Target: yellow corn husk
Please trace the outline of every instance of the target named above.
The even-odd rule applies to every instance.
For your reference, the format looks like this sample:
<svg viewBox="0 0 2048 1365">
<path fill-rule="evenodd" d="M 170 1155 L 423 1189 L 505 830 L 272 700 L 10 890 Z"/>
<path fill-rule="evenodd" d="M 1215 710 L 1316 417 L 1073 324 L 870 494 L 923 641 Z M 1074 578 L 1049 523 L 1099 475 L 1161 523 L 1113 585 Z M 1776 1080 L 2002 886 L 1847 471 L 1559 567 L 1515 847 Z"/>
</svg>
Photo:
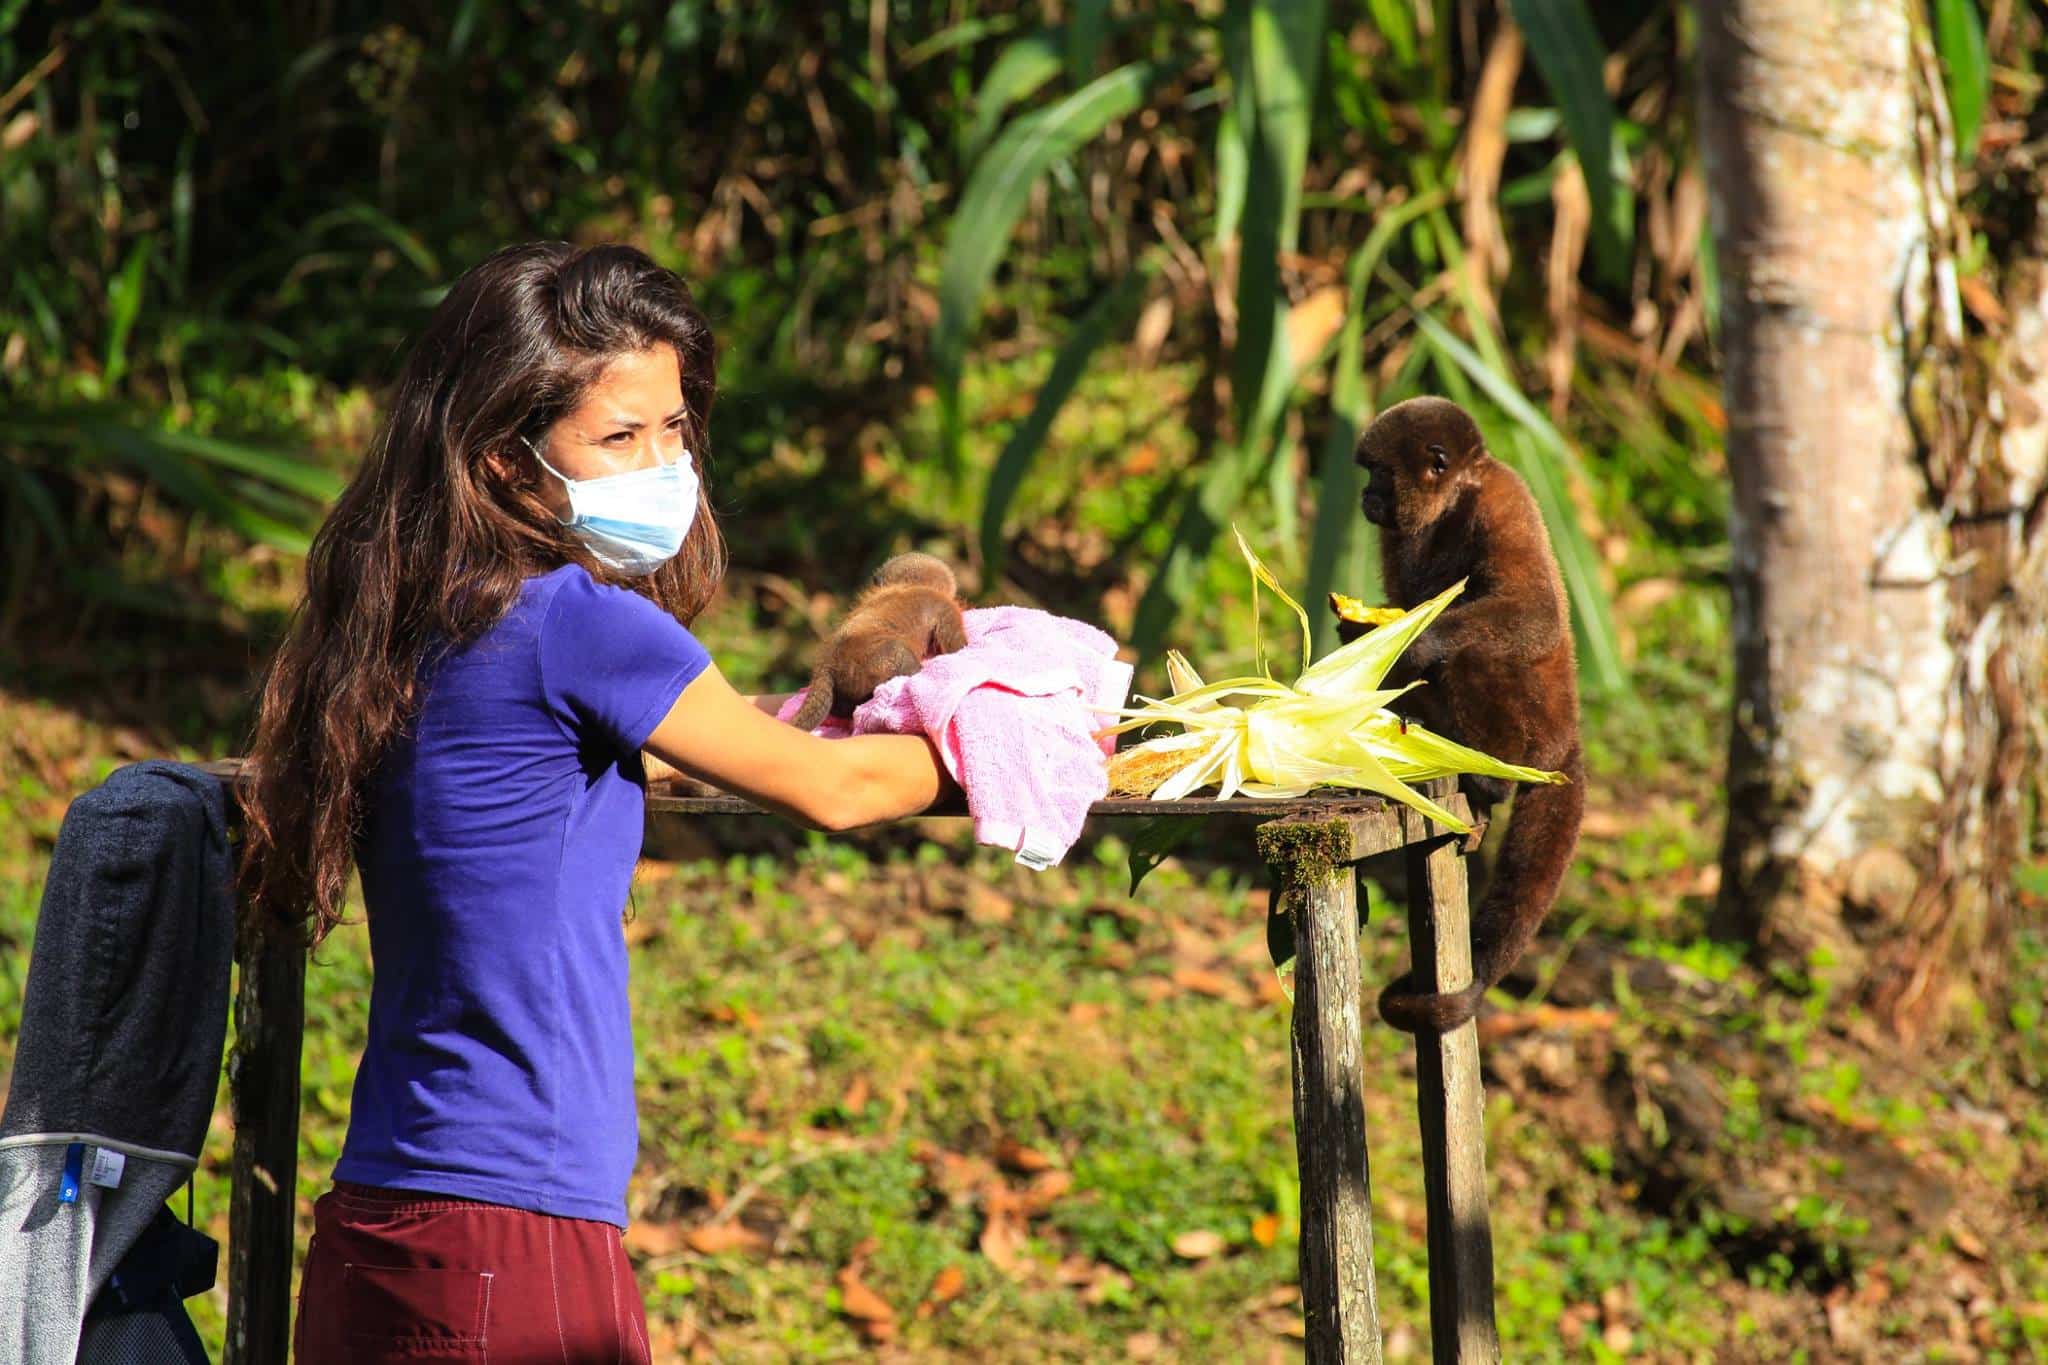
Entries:
<svg viewBox="0 0 2048 1365">
<path fill-rule="evenodd" d="M 1266 798 L 1293 798 L 1319 786 L 1362 790 L 1404 803 L 1460 833 L 1467 825 L 1407 784 L 1459 773 L 1473 773 L 1526 782 L 1563 783 L 1563 775 L 1501 761 L 1444 738 L 1384 708 L 1406 690 L 1379 686 L 1401 653 L 1466 586 L 1462 581 L 1415 609 L 1362 608 L 1382 620 L 1376 629 L 1311 664 L 1307 615 L 1238 534 L 1253 579 L 1255 660 L 1262 673 L 1207 684 L 1181 653 L 1169 652 L 1166 669 L 1175 694 L 1115 712 L 1126 719 L 1103 732 L 1114 734 L 1166 721 L 1182 729 L 1120 751 L 1108 761 L 1113 791 L 1174 801 L 1213 783 L 1221 800 L 1238 794 Z M 1304 667 L 1292 687 L 1268 677 L 1257 620 L 1259 585 L 1267 586 L 1301 619 Z M 1243 705 L 1222 705 L 1226 698 L 1241 699 Z"/>
</svg>

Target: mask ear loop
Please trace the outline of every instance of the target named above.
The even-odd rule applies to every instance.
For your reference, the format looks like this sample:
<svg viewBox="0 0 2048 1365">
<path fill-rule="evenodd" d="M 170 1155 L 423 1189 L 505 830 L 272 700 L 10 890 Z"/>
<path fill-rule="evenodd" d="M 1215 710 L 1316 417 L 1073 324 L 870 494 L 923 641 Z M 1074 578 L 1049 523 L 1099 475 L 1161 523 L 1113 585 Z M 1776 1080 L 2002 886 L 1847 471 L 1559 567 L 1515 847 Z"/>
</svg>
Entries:
<svg viewBox="0 0 2048 1365">
<path fill-rule="evenodd" d="M 565 489 L 574 482 L 548 462 L 534 443 L 522 433 L 520 437 L 521 441 L 526 444 L 542 467 L 565 485 Z"/>
</svg>

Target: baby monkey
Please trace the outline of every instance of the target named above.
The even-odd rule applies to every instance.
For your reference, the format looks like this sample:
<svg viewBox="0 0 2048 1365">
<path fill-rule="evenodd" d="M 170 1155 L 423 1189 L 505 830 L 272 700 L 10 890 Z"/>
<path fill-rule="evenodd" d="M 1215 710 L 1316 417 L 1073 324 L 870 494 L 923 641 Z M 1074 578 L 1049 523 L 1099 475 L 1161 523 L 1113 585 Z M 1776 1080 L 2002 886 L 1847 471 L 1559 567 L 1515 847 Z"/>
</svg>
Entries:
<svg viewBox="0 0 2048 1365">
<path fill-rule="evenodd" d="M 843 624 L 821 645 L 806 698 L 791 723 L 804 730 L 814 730 L 828 713 L 845 719 L 887 679 L 917 673 L 926 657 L 960 650 L 966 643 L 955 575 L 943 561 L 927 554 L 909 553 L 892 557 L 877 570 Z"/>
<path fill-rule="evenodd" d="M 1521 786 L 1493 876 L 1471 919 L 1473 983 L 1449 994 L 1417 993 L 1410 975 L 1385 988 L 1379 1010 L 1388 1023 L 1411 1032 L 1446 1032 L 1473 1016 L 1484 993 L 1514 967 L 1552 904 L 1576 847 L 1585 800 L 1574 652 L 1562 579 L 1537 505 L 1521 476 L 1489 455 L 1474 419 L 1453 402 L 1426 396 L 1399 403 L 1379 415 L 1359 438 L 1354 458 L 1369 476 L 1360 504 L 1364 517 L 1379 527 L 1384 586 L 1393 604 L 1409 609 L 1466 578 L 1467 587 L 1406 650 L 1388 679 L 1394 687 L 1421 677 L 1427 683 L 1394 702 L 1394 709 L 1449 738 L 1511 763 L 1562 772 L 1565 785 Z M 1502 779 L 1464 775 L 1459 785 L 1481 821 L 1516 785 Z M 1368 627 L 1339 620 L 1338 634 L 1348 642 Z"/>
</svg>

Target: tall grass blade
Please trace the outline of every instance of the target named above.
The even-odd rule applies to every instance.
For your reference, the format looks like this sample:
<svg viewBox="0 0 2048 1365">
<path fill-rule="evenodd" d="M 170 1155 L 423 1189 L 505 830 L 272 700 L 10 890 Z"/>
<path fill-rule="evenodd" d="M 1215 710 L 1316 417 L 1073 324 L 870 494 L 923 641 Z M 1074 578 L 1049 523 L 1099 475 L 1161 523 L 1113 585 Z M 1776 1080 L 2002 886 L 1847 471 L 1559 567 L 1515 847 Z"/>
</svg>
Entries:
<svg viewBox="0 0 2048 1365">
<path fill-rule="evenodd" d="M 974 165 L 995 134 L 1012 106 L 1029 97 L 1063 69 L 1065 45 L 1063 28 L 1053 27 L 1020 37 L 1006 46 L 988 72 L 976 94 L 974 117 L 962 139 L 961 156 L 963 164 Z"/>
<path fill-rule="evenodd" d="M 1004 253 L 1033 186 L 1050 166 L 1075 152 L 1111 122 L 1136 110 L 1160 72 L 1152 63 L 1134 63 L 1111 72 L 1052 105 L 1017 119 L 1001 134 L 971 174 L 951 226 L 939 290 L 940 313 L 930 346 L 941 406 L 942 448 L 949 469 L 958 472 L 962 435 L 959 388 L 967 339 L 979 312 L 982 295 Z"/>
<path fill-rule="evenodd" d="M 1064 58 L 1068 83 L 1078 88 L 1092 77 L 1108 32 L 1108 0 L 1072 0 L 1065 26 Z"/>
<path fill-rule="evenodd" d="M 1595 251 L 1609 277 L 1621 279 L 1626 269 L 1634 215 L 1632 196 L 1614 172 L 1617 150 L 1615 138 L 1616 113 L 1604 85 L 1602 71 L 1606 54 L 1584 0 L 1510 0 L 1515 17 L 1525 31 L 1531 55 L 1558 104 L 1583 173 L 1593 211 Z"/>
<path fill-rule="evenodd" d="M 153 237 L 144 234 L 134 245 L 121 269 L 108 287 L 108 340 L 102 375 L 103 391 L 111 392 L 117 388 L 128 367 L 127 350 L 129 339 L 140 310 L 148 264 L 153 252 Z"/>
<path fill-rule="evenodd" d="M 1934 0 L 1935 46 L 1943 66 L 1953 123 L 1956 155 L 1960 162 L 1967 163 L 1974 158 L 1977 136 L 1989 90 L 1989 69 L 1982 21 L 1976 0 Z"/>
</svg>

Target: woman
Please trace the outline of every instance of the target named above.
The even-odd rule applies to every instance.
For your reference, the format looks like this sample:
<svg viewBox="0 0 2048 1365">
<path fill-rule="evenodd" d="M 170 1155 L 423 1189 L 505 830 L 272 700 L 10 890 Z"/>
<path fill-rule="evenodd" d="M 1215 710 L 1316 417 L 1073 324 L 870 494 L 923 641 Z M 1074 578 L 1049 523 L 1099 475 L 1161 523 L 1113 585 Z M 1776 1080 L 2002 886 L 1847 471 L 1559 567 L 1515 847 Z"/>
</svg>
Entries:
<svg viewBox="0 0 2048 1365">
<path fill-rule="evenodd" d="M 360 1362 L 410 1355 L 501 1360 L 647 1360 L 644 1311 L 621 1241 L 637 1138 L 622 910 L 641 841 L 645 774 L 672 766 L 815 828 L 844 829 L 926 809 L 947 783 L 930 743 L 907 735 L 823 741 L 772 719 L 778 700 L 737 694 L 687 628 L 722 576 L 725 550 L 701 481 L 715 370 L 712 335 L 681 279 L 633 248 L 542 243 L 503 250 L 459 278 L 427 323 L 399 378 L 383 430 L 310 548 L 306 595 L 266 680 L 253 744 L 244 868 L 252 903 L 270 917 L 310 920 L 315 944 L 341 920 L 350 864 L 360 872 L 374 964 L 369 1030 L 333 1188 L 317 1201 L 295 1337 L 298 1360 Z"/>
</svg>

